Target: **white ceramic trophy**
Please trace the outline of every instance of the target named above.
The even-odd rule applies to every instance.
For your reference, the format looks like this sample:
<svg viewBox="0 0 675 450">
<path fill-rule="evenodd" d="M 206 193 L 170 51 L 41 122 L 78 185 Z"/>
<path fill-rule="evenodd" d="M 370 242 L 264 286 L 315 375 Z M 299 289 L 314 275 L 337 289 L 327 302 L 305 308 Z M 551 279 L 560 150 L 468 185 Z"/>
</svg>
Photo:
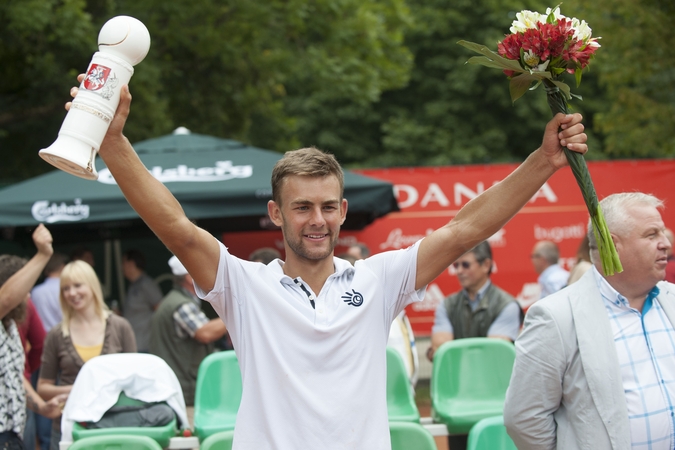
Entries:
<svg viewBox="0 0 675 450">
<path fill-rule="evenodd" d="M 107 21 L 101 29 L 98 38 L 99 51 L 93 55 L 84 79 L 58 134 L 56 141 L 48 148 L 40 150 L 39 155 L 49 163 L 66 172 L 83 178 L 95 180 L 99 177 L 94 164 L 95 158 L 119 103 L 121 87 L 128 83 L 134 72 L 133 66 L 141 62 L 147 54 L 150 46 L 150 35 L 143 23 L 133 17 L 125 16 L 118 16 Z"/>
</svg>

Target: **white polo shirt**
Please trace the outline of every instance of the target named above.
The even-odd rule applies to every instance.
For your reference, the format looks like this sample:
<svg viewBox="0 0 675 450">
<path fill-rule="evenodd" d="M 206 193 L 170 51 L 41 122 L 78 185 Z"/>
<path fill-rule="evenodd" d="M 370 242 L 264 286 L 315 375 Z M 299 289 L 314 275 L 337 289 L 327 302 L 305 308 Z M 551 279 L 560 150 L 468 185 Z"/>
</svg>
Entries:
<svg viewBox="0 0 675 450">
<path fill-rule="evenodd" d="M 335 273 L 327 279 L 320 293 L 316 294 L 299 278 L 297 283 L 283 273 L 281 260 L 275 260 L 267 266 L 233 257 L 222 244 L 217 278 L 213 290 L 207 294 L 197 288 L 198 295 L 210 302 L 227 326 L 237 353 L 242 374 L 243 392 L 235 429 L 234 450 L 305 450 L 310 449 L 333 450 L 353 449 L 390 450 L 386 397 L 386 346 L 392 321 L 407 304 L 424 299 L 424 288 L 414 291 L 419 242 L 408 249 L 382 253 L 356 263 L 355 268 L 342 259 L 334 258 Z M 308 294 L 314 297 L 315 309 L 311 305 Z"/>
</svg>

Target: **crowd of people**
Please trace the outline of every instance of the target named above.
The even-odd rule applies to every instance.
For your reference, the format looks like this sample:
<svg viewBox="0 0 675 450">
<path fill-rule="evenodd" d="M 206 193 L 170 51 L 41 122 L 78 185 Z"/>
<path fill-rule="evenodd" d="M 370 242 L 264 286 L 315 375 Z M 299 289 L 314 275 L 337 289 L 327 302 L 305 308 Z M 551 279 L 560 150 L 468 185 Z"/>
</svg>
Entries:
<svg viewBox="0 0 675 450">
<path fill-rule="evenodd" d="M 542 143 L 510 176 L 469 202 L 449 223 L 405 249 L 369 255 L 366 247 L 356 246 L 339 258 L 333 253 L 348 210 L 342 169 L 334 157 L 313 147 L 287 152 L 273 168 L 268 215 L 283 232 L 284 258 L 267 249 L 244 259 L 232 255 L 222 243 L 190 221 L 169 191 L 147 171 L 122 133 L 132 101 L 127 87 L 99 152 L 132 207 L 175 256 L 167 262 L 174 278 L 173 288 L 165 297 L 146 272 L 141 252 L 125 252 L 122 266 L 129 285 L 121 316 L 110 311 L 91 261 L 66 260 L 54 254 L 51 235 L 41 224 L 32 235 L 37 251 L 30 260 L 0 256 L 0 379 L 0 444 L 5 448 L 23 448 L 27 409 L 49 419 L 58 417 L 81 367 L 93 357 L 110 353 L 152 352 L 162 357 L 177 374 L 187 404 L 193 401 L 197 367 L 216 341 L 228 334 L 241 366 L 243 391 L 234 434 L 234 449 L 300 448 L 389 450 L 390 446 L 385 387 L 386 374 L 385 345 L 398 339 L 391 331 L 406 332 L 405 306 L 423 300 L 427 284 L 451 266 L 462 288 L 437 305 L 429 360 L 440 345 L 454 339 L 481 337 L 514 341 L 517 355 L 503 416 L 511 437 L 521 449 L 550 448 L 672 449 L 675 445 L 675 286 L 663 280 L 672 269 L 672 246 L 660 213 L 661 199 L 639 193 L 609 195 L 600 203 L 625 270 L 609 278 L 603 273 L 594 236 L 589 226 L 587 257 L 581 242 L 577 266 L 569 273 L 558 264 L 559 251 L 553 242 L 537 242 L 531 256 L 543 296 L 524 315 L 515 299 L 490 281 L 494 261 L 488 238 L 504 226 L 555 172 L 568 165 L 562 147 L 582 154 L 588 149 L 580 114 L 557 115 L 547 124 Z M 52 421 L 50 448 L 59 448 L 60 420 Z M 220 318 L 210 320 L 199 308 L 202 299 L 210 303 Z M 40 338 L 43 342 L 36 388 L 31 384 Z M 416 355 L 401 354 L 411 361 L 410 376 L 414 383 Z M 36 303 L 30 308 L 31 289 Z M 44 271 L 44 282 L 35 286 Z"/>
</svg>

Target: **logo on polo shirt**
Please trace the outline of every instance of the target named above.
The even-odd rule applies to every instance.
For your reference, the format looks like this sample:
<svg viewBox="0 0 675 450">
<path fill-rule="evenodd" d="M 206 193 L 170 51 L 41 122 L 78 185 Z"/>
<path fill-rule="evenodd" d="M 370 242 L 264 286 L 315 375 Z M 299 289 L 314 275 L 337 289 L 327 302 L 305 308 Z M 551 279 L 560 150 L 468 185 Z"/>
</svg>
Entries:
<svg viewBox="0 0 675 450">
<path fill-rule="evenodd" d="M 342 296 L 343 301 L 349 305 L 357 307 L 362 305 L 364 300 L 362 294 L 352 289 L 352 293 L 349 292 L 345 292 L 345 295 Z"/>
</svg>

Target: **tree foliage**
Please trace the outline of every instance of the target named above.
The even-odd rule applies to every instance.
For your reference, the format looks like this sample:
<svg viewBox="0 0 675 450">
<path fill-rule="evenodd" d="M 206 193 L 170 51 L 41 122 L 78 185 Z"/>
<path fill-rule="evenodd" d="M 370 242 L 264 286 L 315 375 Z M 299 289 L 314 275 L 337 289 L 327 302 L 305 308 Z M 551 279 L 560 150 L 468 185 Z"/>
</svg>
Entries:
<svg viewBox="0 0 675 450">
<path fill-rule="evenodd" d="M 40 164 L 37 152 L 46 142 L 42 139 L 45 134 L 55 136 L 65 112 L 63 111 L 64 97 L 76 74 L 73 68 L 87 64 L 83 56 L 90 53 L 92 48 L 90 37 L 93 33 L 90 17 L 84 10 L 84 2 L 79 0 L 52 1 L 40 0 L 6 0 L 0 3 L 0 54 L 0 144 L 0 177 L 12 177 L 19 173 L 29 173 L 26 169 Z"/>
<path fill-rule="evenodd" d="M 669 0 L 608 0 L 602 3 L 570 0 L 570 5 L 592 25 L 595 35 L 603 36 L 594 71 L 599 74 L 600 83 L 608 92 L 605 109 L 596 115 L 596 130 L 605 136 L 604 152 L 613 158 L 644 157 L 675 157 L 675 136 L 672 131 L 675 127 L 675 30 L 672 25 L 675 20 L 675 3 Z"/>
<path fill-rule="evenodd" d="M 302 114 L 299 128 L 303 141 L 315 143 L 336 153 L 346 164 L 380 166 L 482 163 L 519 160 L 523 159 L 540 144 L 544 125 L 551 118 L 544 93 L 536 92 L 523 97 L 514 104 L 510 101 L 507 78 L 499 72 L 465 64 L 473 54 L 456 43 L 462 39 L 489 44 L 493 43 L 494 49 L 507 32 L 516 13 L 524 8 L 544 11 L 547 5 L 538 0 L 518 1 L 474 0 L 408 0 L 414 21 L 414 27 L 407 33 L 405 43 L 416 57 L 409 84 L 402 88 L 385 92 L 379 102 L 361 105 L 346 101 L 334 101 Z M 576 109 L 583 111 L 590 106 L 579 104 Z"/>
<path fill-rule="evenodd" d="M 0 168 L 0 177 L 24 177 L 52 169 L 38 158 L 37 150 L 52 143 L 64 116 L 63 105 L 77 73 L 84 71 L 95 48 L 96 37 L 102 24 L 114 15 L 127 14 L 142 20 L 151 32 L 152 44 L 148 57 L 136 67 L 130 86 L 134 99 L 131 115 L 125 132 L 132 142 L 170 132 L 174 127 L 185 126 L 196 132 L 237 139 L 281 151 L 300 144 L 297 135 L 297 117 L 288 113 L 285 103 L 321 104 L 334 99 L 349 99 L 360 104 L 377 100 L 384 90 L 403 86 L 407 82 L 412 60 L 411 54 L 403 45 L 404 30 L 408 25 L 408 12 L 402 0 L 269 0 L 263 1 L 241 0 L 117 0 L 83 2 L 74 0 L 11 0 L 0 5 L 0 18 L 10 25 L 1 34 L 0 66 L 6 69 L 2 77 L 16 82 L 5 84 L 0 92 L 0 143 L 3 153 L 12 154 L 19 145 L 27 153 L 16 159 L 13 171 Z M 16 29 L 22 33 L 23 40 L 15 39 Z M 32 41 L 36 36 L 43 37 L 37 46 Z"/>
<path fill-rule="evenodd" d="M 149 55 L 137 66 L 130 85 L 135 102 L 125 131 L 132 142 L 164 134 L 181 125 L 195 132 L 241 140 L 251 144 L 280 151 L 312 145 L 328 150 L 349 166 L 388 166 L 479 163 L 521 160 L 539 145 L 543 128 L 550 115 L 543 92 L 529 93 L 512 105 L 505 77 L 499 72 L 465 64 L 472 53 L 457 44 L 460 39 L 495 45 L 503 38 L 517 12 L 523 9 L 542 11 L 554 5 L 538 0 L 5 0 L 0 3 L 0 138 L 0 180 L 9 183 L 53 169 L 39 158 L 36 151 L 53 143 L 66 112 L 62 109 L 77 73 L 83 72 L 96 48 L 96 35 L 105 21 L 118 14 L 134 15 L 147 25 L 153 39 Z M 579 88 L 572 88 L 585 99 L 570 106 L 583 114 L 590 138 L 589 158 L 675 156 L 675 139 L 671 131 L 675 122 L 675 33 L 671 25 L 675 16 L 674 3 L 664 0 L 608 0 L 603 3 L 569 0 L 562 5 L 562 14 L 587 20 L 603 44 Z"/>
</svg>

